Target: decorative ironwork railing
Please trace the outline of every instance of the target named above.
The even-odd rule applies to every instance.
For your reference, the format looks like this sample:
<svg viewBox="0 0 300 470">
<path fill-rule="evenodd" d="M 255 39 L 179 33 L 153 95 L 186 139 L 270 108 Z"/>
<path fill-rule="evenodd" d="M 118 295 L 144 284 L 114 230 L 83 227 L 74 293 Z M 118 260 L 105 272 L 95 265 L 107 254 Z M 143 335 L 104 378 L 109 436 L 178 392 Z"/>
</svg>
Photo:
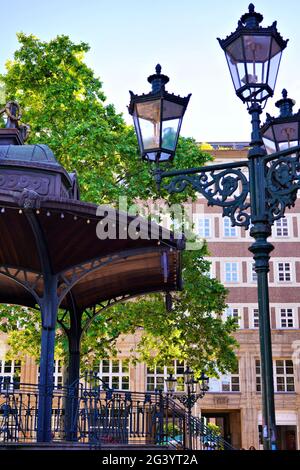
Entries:
<svg viewBox="0 0 300 470">
<path fill-rule="evenodd" d="M 150 393 L 140 393 L 127 391 L 105 390 L 99 380 L 94 376 L 86 376 L 84 380 L 74 384 L 70 387 L 54 388 L 52 392 L 52 412 L 51 433 L 53 442 L 75 442 L 89 445 L 95 447 L 133 444 L 143 446 L 162 446 L 175 449 L 186 449 L 191 442 L 193 449 L 214 449 L 218 450 L 234 449 L 221 437 L 216 435 L 198 419 L 193 417 L 189 420 L 184 408 L 177 401 L 160 392 Z M 23 443 L 36 442 L 39 390 L 39 386 L 5 381 L 0 380 L 0 442 L 11 443 Z"/>
</svg>

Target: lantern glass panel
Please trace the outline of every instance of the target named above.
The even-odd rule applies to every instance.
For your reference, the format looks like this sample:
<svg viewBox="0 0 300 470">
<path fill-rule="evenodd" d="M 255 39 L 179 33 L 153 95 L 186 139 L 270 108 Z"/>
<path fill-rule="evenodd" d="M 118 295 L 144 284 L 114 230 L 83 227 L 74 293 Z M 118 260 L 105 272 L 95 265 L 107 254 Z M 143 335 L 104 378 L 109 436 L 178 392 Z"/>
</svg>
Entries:
<svg viewBox="0 0 300 470">
<path fill-rule="evenodd" d="M 268 79 L 268 83 L 271 89 L 274 90 L 278 73 L 281 58 L 282 52 L 282 51 L 276 40 L 273 37 L 272 42 L 271 55 L 269 67 Z"/>
<path fill-rule="evenodd" d="M 184 110 L 184 106 L 181 105 L 165 99 L 164 98 L 163 103 L 162 117 L 164 121 L 167 120 L 172 120 L 181 118 L 183 114 Z"/>
<path fill-rule="evenodd" d="M 261 90 L 259 86 L 256 89 L 255 84 L 267 84 L 267 78 L 268 66 L 271 50 L 271 36 L 245 35 L 243 38 L 245 57 L 246 74 L 241 79 L 242 85 L 249 85 L 251 88 L 251 92 L 246 90 L 243 94 L 246 99 L 252 93 L 258 99 L 263 99 L 268 96 L 268 92 L 265 90 Z"/>
<path fill-rule="evenodd" d="M 282 150 L 298 145 L 298 122 L 285 122 L 287 123 L 275 124 L 273 126 L 273 131 L 275 136 L 275 140 L 278 145 L 278 150 Z"/>
<path fill-rule="evenodd" d="M 229 45 L 226 50 L 226 56 L 228 64 L 232 78 L 234 86 L 236 90 L 242 86 L 241 84 L 240 77 L 245 75 L 245 70 L 244 61 L 241 38 L 239 38 Z"/>
<path fill-rule="evenodd" d="M 244 45 L 245 61 L 253 66 L 252 73 L 254 77 L 257 73 L 255 69 L 256 65 L 260 63 L 260 64 L 265 63 L 269 60 L 270 54 L 271 36 L 267 35 L 244 35 L 243 38 Z"/>
<path fill-rule="evenodd" d="M 163 121 L 162 126 L 162 148 L 170 150 L 175 151 L 176 146 L 177 142 L 177 138 L 179 127 L 180 120 L 178 119 L 172 119 L 174 120 Z"/>
<path fill-rule="evenodd" d="M 142 143 L 144 150 L 151 149 L 159 148 L 160 144 L 161 120 L 161 103 L 160 98 L 159 100 L 149 101 L 141 103 L 136 103 L 136 115 L 139 121 L 140 133 L 141 133 Z"/>
<path fill-rule="evenodd" d="M 184 107 L 180 104 L 167 100 L 163 100 L 162 119 L 162 148 L 170 150 L 175 151 L 177 143 L 180 126 L 182 117 L 184 113 Z"/>
<path fill-rule="evenodd" d="M 291 147 L 299 145 L 299 122 L 289 122 L 280 123 L 276 124 L 272 124 L 264 133 L 263 136 L 263 140 L 268 154 L 278 151 L 284 150 Z"/>
<path fill-rule="evenodd" d="M 274 153 L 277 150 L 276 147 L 274 140 L 268 139 L 270 138 L 263 137 L 263 140 L 267 153 L 270 154 Z"/>
</svg>

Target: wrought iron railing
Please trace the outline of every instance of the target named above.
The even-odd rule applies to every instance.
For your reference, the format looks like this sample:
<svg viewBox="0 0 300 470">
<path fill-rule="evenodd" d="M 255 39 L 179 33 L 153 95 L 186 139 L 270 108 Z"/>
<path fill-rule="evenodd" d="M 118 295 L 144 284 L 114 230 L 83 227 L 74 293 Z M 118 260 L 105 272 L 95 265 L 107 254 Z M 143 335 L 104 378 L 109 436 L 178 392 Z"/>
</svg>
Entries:
<svg viewBox="0 0 300 470">
<path fill-rule="evenodd" d="M 95 447 L 134 444 L 138 446 L 160 446 L 176 449 L 186 449 L 192 443 L 192 449 L 233 449 L 221 437 L 214 434 L 199 419 L 192 417 L 189 422 L 185 410 L 176 400 L 170 398 L 161 392 L 149 393 L 142 393 L 104 389 L 102 383 L 93 375 L 86 375 L 84 380 L 74 384 L 70 387 L 56 387 L 51 391 L 52 399 L 52 411 L 51 434 L 53 442 L 71 442 Z M 38 385 L 34 385 L 10 382 L 4 382 L 0 380 L 0 442 L 11 443 L 25 443 L 36 442 L 37 436 L 37 426 L 38 406 L 40 391 Z"/>
</svg>

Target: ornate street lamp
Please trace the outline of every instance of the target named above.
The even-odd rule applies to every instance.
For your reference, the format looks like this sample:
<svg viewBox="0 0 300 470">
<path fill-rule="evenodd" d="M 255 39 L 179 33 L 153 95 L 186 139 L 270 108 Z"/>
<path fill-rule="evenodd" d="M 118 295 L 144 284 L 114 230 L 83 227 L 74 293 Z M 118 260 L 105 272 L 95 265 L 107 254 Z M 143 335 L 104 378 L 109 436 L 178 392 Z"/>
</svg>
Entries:
<svg viewBox="0 0 300 470">
<path fill-rule="evenodd" d="M 204 372 L 202 372 L 199 380 L 195 380 L 194 373 L 188 365 L 184 372 L 184 378 L 185 392 L 176 392 L 177 379 L 171 374 L 169 376 L 165 381 L 166 382 L 167 390 L 168 395 L 177 399 L 181 403 L 182 403 L 187 410 L 188 438 L 188 448 L 192 450 L 192 409 L 196 402 L 204 397 L 209 388 L 208 384 L 210 380 L 206 376 Z"/>
<path fill-rule="evenodd" d="M 237 29 L 224 40 L 218 39 L 221 46 L 225 53 L 227 61 L 237 96 L 244 102 L 248 104 L 253 103 L 264 103 L 268 97 L 273 96 L 275 86 L 282 53 L 288 42 L 283 40 L 276 27 L 276 21 L 269 27 L 261 27 L 260 24 L 264 17 L 259 13 L 255 12 L 254 5 L 250 3 L 249 8 L 249 12 L 244 14 L 238 23 Z"/>
<path fill-rule="evenodd" d="M 177 379 L 173 377 L 173 375 L 174 374 L 170 373 L 168 378 L 166 379 L 165 379 L 167 390 L 168 393 L 172 395 L 173 395 L 176 389 Z"/>
<path fill-rule="evenodd" d="M 170 161 L 174 158 L 180 130 L 183 117 L 191 95 L 184 98 L 167 92 L 165 86 L 169 79 L 166 75 L 161 74 L 161 67 L 158 63 L 156 67 L 156 73 L 148 77 L 148 80 L 152 86 L 152 90 L 149 94 L 136 95 L 130 91 L 131 99 L 129 107 L 129 112 L 133 117 L 135 129 L 142 158 L 150 162 L 160 163 Z"/>
<path fill-rule="evenodd" d="M 276 119 L 269 117 L 265 125 L 260 128 L 260 115 L 267 100 L 273 94 L 279 67 L 281 55 L 287 44 L 287 40 L 283 40 L 276 28 L 276 21 L 272 26 L 265 28 L 259 25 L 264 17 L 254 10 L 254 6 L 250 3 L 248 13 L 242 16 L 236 31 L 219 42 L 225 53 L 237 95 L 247 106 L 251 118 L 252 130 L 248 160 L 173 171 L 164 171 L 158 167 L 153 172 L 158 188 L 166 177 L 168 182 L 163 187 L 170 193 L 181 193 L 189 185 L 207 199 L 209 205 L 221 207 L 224 215 L 230 218 L 232 226 L 239 226 L 248 229 L 251 221 L 250 235 L 255 239 L 249 249 L 253 255 L 257 277 L 257 284 L 259 319 L 259 331 L 261 362 L 263 433 L 264 449 L 276 449 L 276 432 L 270 315 L 268 279 L 270 252 L 275 248 L 268 240 L 274 221 L 284 216 L 286 208 L 294 205 L 300 185 L 299 138 L 300 112 L 292 114 L 293 101 L 285 95 L 277 104 L 280 110 L 280 116 Z M 161 162 L 161 149 L 152 161 Z M 262 138 L 263 133 L 268 153 L 276 149 L 275 153 L 267 154 Z M 141 133 L 138 127 L 137 134 L 140 143 Z"/>
<path fill-rule="evenodd" d="M 268 113 L 265 124 L 261 128 L 262 137 L 267 153 L 269 154 L 300 145 L 300 110 L 295 114 L 293 114 L 293 108 L 295 101 L 287 97 L 287 91 L 284 89 L 282 93 L 283 98 L 276 102 L 275 104 L 279 109 L 280 114 L 277 118 L 271 117 Z"/>
</svg>

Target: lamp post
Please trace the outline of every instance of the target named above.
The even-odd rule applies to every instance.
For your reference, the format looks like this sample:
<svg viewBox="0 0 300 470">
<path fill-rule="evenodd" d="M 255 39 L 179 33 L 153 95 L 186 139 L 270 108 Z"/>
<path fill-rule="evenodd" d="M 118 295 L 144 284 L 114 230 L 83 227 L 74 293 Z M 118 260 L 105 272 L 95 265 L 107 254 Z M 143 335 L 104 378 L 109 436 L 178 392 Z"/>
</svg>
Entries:
<svg viewBox="0 0 300 470">
<path fill-rule="evenodd" d="M 136 96 L 131 91 L 131 102 L 128 110 L 133 116 L 142 157 L 149 162 L 155 162 L 154 176 L 158 187 L 165 180 L 164 188 L 170 193 L 181 193 L 189 185 L 207 199 L 209 205 L 221 206 L 224 215 L 230 218 L 232 226 L 239 226 L 248 229 L 251 221 L 250 235 L 255 239 L 249 249 L 253 255 L 257 281 L 262 389 L 263 437 L 264 449 L 276 449 L 276 433 L 273 377 L 268 278 L 270 254 L 274 247 L 268 240 L 274 222 L 284 216 L 286 208 L 294 205 L 300 185 L 300 165 L 299 161 L 300 143 L 300 112 L 293 114 L 292 109 L 294 103 L 283 91 L 283 99 L 275 103 L 280 110 L 280 115 L 277 119 L 267 115 L 266 123 L 260 127 L 260 116 L 268 98 L 273 95 L 282 52 L 288 44 L 277 31 L 276 22 L 269 27 L 261 27 L 262 15 L 254 11 L 254 5 L 250 3 L 248 12 L 241 17 L 236 30 L 223 40 L 218 40 L 225 53 L 237 96 L 246 104 L 251 118 L 252 129 L 250 147 L 247 160 L 182 170 L 164 171 L 159 164 L 173 159 L 182 120 L 190 95 L 176 102 L 180 97 L 168 94 L 164 89 L 169 77 L 160 76 L 161 67 L 157 67 L 156 76 L 151 76 L 148 80 L 156 85 L 148 95 Z M 149 120 L 153 126 L 144 131 L 144 122 L 150 114 L 139 112 L 139 102 L 149 104 L 154 97 L 162 100 L 160 110 L 164 110 L 163 103 L 170 96 L 174 97 L 172 103 L 177 114 L 159 112 L 160 121 Z M 168 119 L 177 123 L 177 127 L 173 126 L 173 147 L 166 149 L 163 143 L 163 129 L 168 129 Z M 148 131 L 152 133 L 152 139 L 157 145 L 148 155 L 146 151 L 149 139 Z"/>
<path fill-rule="evenodd" d="M 184 377 L 185 393 L 176 393 L 176 388 L 177 380 L 171 373 L 166 380 L 167 389 L 167 393 L 172 397 L 174 397 L 180 401 L 184 406 L 187 410 L 188 438 L 188 447 L 191 451 L 192 447 L 192 419 L 191 421 L 193 407 L 198 399 L 202 399 L 209 388 L 208 384 L 209 380 L 202 371 L 199 381 L 195 380 L 194 376 L 194 372 L 187 366 L 184 372 Z"/>
</svg>

